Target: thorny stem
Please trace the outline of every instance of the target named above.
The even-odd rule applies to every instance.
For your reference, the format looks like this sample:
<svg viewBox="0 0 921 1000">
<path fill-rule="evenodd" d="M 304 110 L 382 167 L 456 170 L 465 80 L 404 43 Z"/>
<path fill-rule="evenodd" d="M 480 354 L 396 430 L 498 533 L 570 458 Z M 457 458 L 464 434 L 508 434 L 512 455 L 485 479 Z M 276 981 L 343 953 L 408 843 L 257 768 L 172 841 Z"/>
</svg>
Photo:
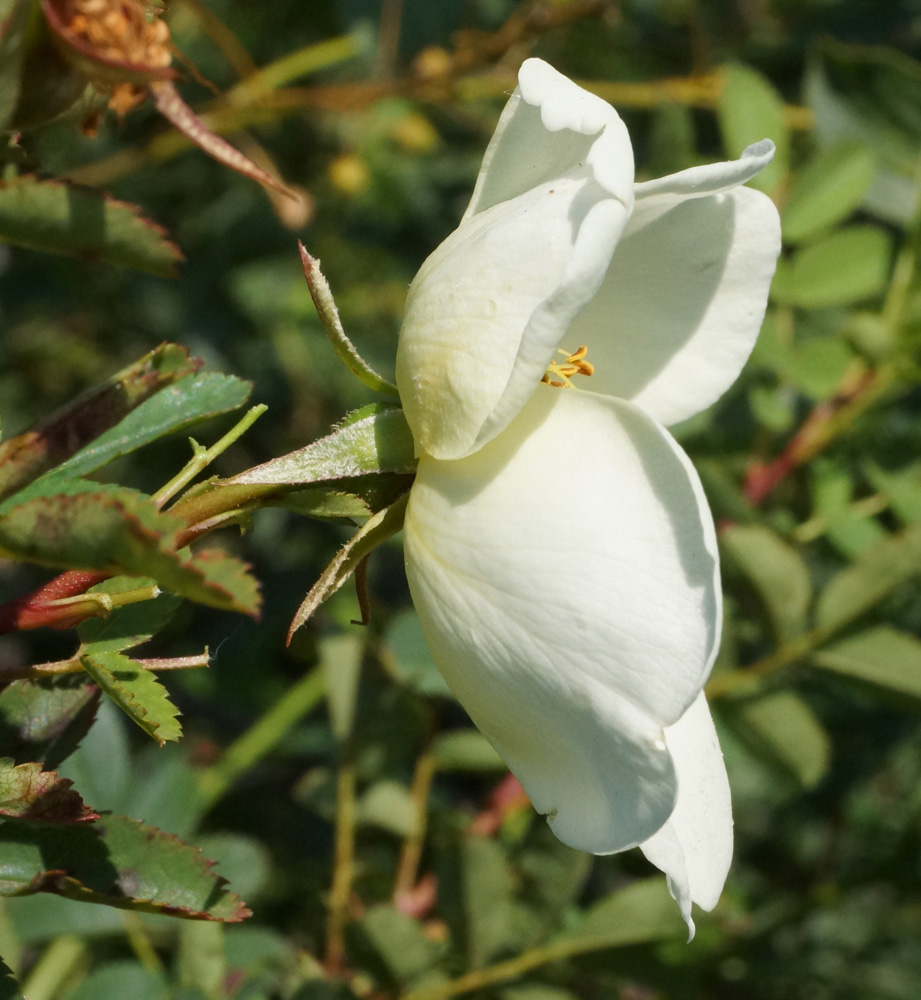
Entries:
<svg viewBox="0 0 921 1000">
<path fill-rule="evenodd" d="M 65 660 L 47 662 L 20 668 L 0 669 L 0 683 L 22 679 L 34 679 L 71 673 L 78 673 L 84 670 L 80 657 L 82 652 L 78 650 L 74 656 Z M 134 662 L 153 672 L 206 667 L 210 664 L 210 655 L 207 649 L 201 654 L 185 657 L 144 659 L 133 658 Z"/>
</svg>

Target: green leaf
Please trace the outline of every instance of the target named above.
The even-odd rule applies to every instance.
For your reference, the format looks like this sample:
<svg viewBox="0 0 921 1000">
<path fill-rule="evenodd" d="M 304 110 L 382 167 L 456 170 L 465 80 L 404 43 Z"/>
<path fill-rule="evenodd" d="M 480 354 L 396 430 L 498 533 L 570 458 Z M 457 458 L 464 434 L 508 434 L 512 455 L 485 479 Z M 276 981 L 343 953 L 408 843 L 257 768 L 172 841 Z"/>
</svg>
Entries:
<svg viewBox="0 0 921 1000">
<path fill-rule="evenodd" d="M 101 192 L 59 180 L 40 180 L 31 175 L 0 183 L 0 240 L 39 251 L 71 255 L 112 266 L 131 268 L 163 277 L 174 277 L 183 254 L 168 240 L 164 229 L 142 216 L 137 206 L 116 200 Z"/>
<path fill-rule="evenodd" d="M 20 92 L 20 76 L 24 58 L 26 34 L 29 20 L 33 7 L 31 0 L 13 0 L 12 4 L 7 3 L 0 10 L 0 135 L 5 132 L 16 108 Z"/>
<path fill-rule="evenodd" d="M 0 1000 L 25 1000 L 18 984 L 12 972 L 0 957 Z"/>
<path fill-rule="evenodd" d="M 516 985 L 503 990 L 499 993 L 499 1000 L 580 1000 L 575 994 L 567 990 L 541 983 Z"/>
<path fill-rule="evenodd" d="M 606 897 L 588 909 L 581 924 L 565 937 L 577 940 L 580 950 L 592 950 L 608 947 L 619 947 L 687 936 L 687 928 L 674 901 L 668 892 L 665 880 L 661 876 L 637 881 L 625 888 Z"/>
<path fill-rule="evenodd" d="M 167 693 L 154 674 L 139 663 L 120 653 L 114 652 L 99 652 L 80 655 L 80 661 L 86 671 L 105 693 L 141 728 L 162 746 L 165 742 L 179 740 L 182 732 L 177 718 L 179 711 L 170 701 Z"/>
<path fill-rule="evenodd" d="M 913 700 L 915 709 L 921 705 L 921 640 L 885 625 L 869 629 L 854 636 L 826 647 L 812 657 L 811 661 L 815 666 L 880 687 Z"/>
<path fill-rule="evenodd" d="M 373 390 L 389 395 L 398 396 L 398 389 L 374 371 L 360 355 L 345 333 L 328 283 L 320 270 L 320 261 L 310 256 L 300 241 L 298 246 L 305 277 L 310 294 L 322 324 L 338 356 L 352 373 L 365 385 Z"/>
<path fill-rule="evenodd" d="M 171 619 L 181 604 L 181 600 L 173 595 L 162 592 L 154 599 L 116 607 L 108 616 L 88 619 L 78 626 L 77 633 L 81 642 L 81 653 L 122 652 L 144 643 L 159 632 Z M 89 593 L 118 594 L 151 586 L 154 582 L 152 578 L 117 576 L 90 588 Z"/>
<path fill-rule="evenodd" d="M 349 634 L 324 639 L 321 657 L 321 667 L 326 679 L 326 695 L 329 708 L 330 722 L 333 733 L 340 742 L 348 739 L 353 729 L 364 646 L 363 642 L 357 635 Z"/>
<path fill-rule="evenodd" d="M 415 823 L 415 808 L 407 787 L 395 781 L 389 780 L 382 780 L 371 785 L 357 803 L 357 822 L 363 825 L 375 826 L 403 838 L 407 837 L 413 830 Z"/>
<path fill-rule="evenodd" d="M 150 498 L 126 489 L 111 489 L 104 492 L 67 494 L 33 499 L 5 510 L 0 522 L 0 553 L 12 558 L 64 568 L 87 569 L 132 575 L 149 575 L 163 588 L 204 604 L 256 616 L 259 608 L 258 585 L 241 562 L 220 552 L 206 551 L 190 556 L 178 549 L 180 536 L 187 526 L 183 520 L 157 510 Z"/>
<path fill-rule="evenodd" d="M 417 465 L 412 436 L 401 408 L 390 404 L 374 404 L 351 414 L 329 435 L 303 448 L 251 469 L 223 482 L 227 484 L 258 484 L 303 485 L 377 473 L 414 473 Z"/>
<path fill-rule="evenodd" d="M 462 844 L 462 887 L 468 964 L 472 970 L 486 965 L 492 958 L 512 944 L 515 939 L 510 875 L 505 854 L 498 842 L 485 838 L 470 838 Z"/>
<path fill-rule="evenodd" d="M 871 485 L 886 497 L 892 509 L 903 523 L 908 524 L 921 520 L 921 462 L 913 462 L 895 471 L 886 470 L 872 462 L 867 462 L 863 469 Z"/>
<path fill-rule="evenodd" d="M 418 922 L 387 904 L 378 904 L 369 908 L 360 919 L 359 925 L 365 937 L 384 963 L 394 982 L 403 985 L 411 982 L 433 968 L 445 952 L 444 946 L 426 938 Z"/>
<path fill-rule="evenodd" d="M 921 523 L 916 523 L 898 533 L 882 539 L 865 548 L 851 565 L 832 578 L 819 597 L 816 612 L 816 624 L 829 632 L 839 629 L 875 606 L 895 588 L 921 572 Z"/>
<path fill-rule="evenodd" d="M 171 995 L 168 980 L 163 972 L 146 969 L 135 961 L 118 961 L 108 963 L 88 974 L 74 989 L 66 994 L 67 1000 L 129 1000 L 167 1000 Z"/>
<path fill-rule="evenodd" d="M 817 308 L 849 305 L 881 294 L 888 285 L 892 249 L 890 236 L 882 230 L 873 226 L 857 225 L 837 230 L 825 237 L 798 250 L 792 258 L 788 281 L 781 282 L 775 290 L 776 299 L 786 304 L 808 308 Z"/>
<path fill-rule="evenodd" d="M 752 748 L 759 759 L 770 765 L 779 773 L 793 779 L 802 787 L 807 789 L 815 786 L 827 771 L 830 758 L 830 741 L 826 731 L 807 704 L 792 691 L 780 690 L 751 700 L 734 702 L 724 707 L 724 714 L 741 740 Z"/>
<path fill-rule="evenodd" d="M 845 45 L 829 38 L 814 47 L 807 69 L 804 86 L 806 99 L 814 114 L 816 136 L 824 146 L 834 145 L 845 139 L 858 140 L 878 156 L 882 166 L 864 202 L 873 212 L 890 221 L 905 223 L 915 212 L 918 197 L 916 181 L 917 151 L 921 142 L 921 64 L 894 49 L 881 46 Z"/>
<path fill-rule="evenodd" d="M 721 536 L 722 544 L 735 562 L 752 583 L 768 611 L 775 635 L 780 642 L 790 641 L 805 631 L 812 590 L 809 569 L 798 553 L 771 530 L 761 525 L 737 526 L 725 530 Z"/>
<path fill-rule="evenodd" d="M 845 340 L 834 337 L 822 337 L 808 340 L 795 348 L 791 374 L 796 384 L 808 395 L 818 401 L 828 399 L 838 392 L 843 378 L 854 360 L 854 354 Z"/>
<path fill-rule="evenodd" d="M 70 477 L 83 476 L 100 468 L 112 461 L 166 435 L 182 431 L 200 422 L 231 411 L 245 404 L 251 393 L 252 383 L 232 376 L 209 372 L 188 375 L 144 402 L 113 427 L 54 470 L 51 474 Z"/>
<path fill-rule="evenodd" d="M 238 922 L 251 914 L 239 898 L 224 888 L 225 880 L 211 871 L 212 863 L 193 847 L 164 832 L 123 816 L 103 815 L 95 824 L 64 828 L 42 827 L 7 823 L 0 827 L 0 896 L 19 896 L 48 891 L 77 901 L 100 903 L 119 908 L 188 918 Z"/>
<path fill-rule="evenodd" d="M 800 243 L 811 239 L 834 226 L 848 217 L 859 207 L 876 173 L 878 159 L 870 147 L 858 141 L 846 139 L 818 152 L 794 176 L 788 199 L 781 216 L 783 236 L 787 242 Z"/>
<path fill-rule="evenodd" d="M 71 781 L 60 777 L 56 772 L 43 770 L 41 763 L 33 762 L 16 765 L 10 757 L 0 758 L 0 817 L 41 823 L 68 824 L 90 821 L 100 818 L 82 800 L 80 795 L 73 789 Z"/>
<path fill-rule="evenodd" d="M 89 730 L 95 718 L 101 696 L 100 691 L 83 676 L 73 675 L 37 680 L 14 680 L 0 691 L 0 755 L 11 757 L 17 762 L 42 761 L 47 769 L 54 769 L 72 753 Z"/>
<path fill-rule="evenodd" d="M 439 734 L 432 743 L 432 752 L 440 769 L 448 771 L 505 771 L 508 767 L 492 746 L 478 730 L 470 728 Z"/>
<path fill-rule="evenodd" d="M 385 634 L 381 657 L 385 669 L 394 679 L 422 695 L 453 698 L 451 691 L 435 664 L 428 650 L 416 611 L 407 608 L 393 618 Z"/>
<path fill-rule="evenodd" d="M 750 186 L 771 194 L 784 179 L 789 167 L 790 130 L 785 117 L 783 99 L 767 78 L 750 67 L 736 64 L 723 67 L 723 87 L 719 110 L 719 122 L 726 150 L 733 157 L 739 156 L 747 146 L 766 138 L 774 141 L 776 152 L 771 163 L 749 182 Z"/>
<path fill-rule="evenodd" d="M 171 344 L 164 344 L 103 383 L 91 389 L 32 429 L 0 444 L 0 500 L 11 495 L 48 470 L 63 462 L 121 422 L 134 410 L 175 382 L 196 371 L 201 361 L 190 357 L 186 348 Z"/>
</svg>

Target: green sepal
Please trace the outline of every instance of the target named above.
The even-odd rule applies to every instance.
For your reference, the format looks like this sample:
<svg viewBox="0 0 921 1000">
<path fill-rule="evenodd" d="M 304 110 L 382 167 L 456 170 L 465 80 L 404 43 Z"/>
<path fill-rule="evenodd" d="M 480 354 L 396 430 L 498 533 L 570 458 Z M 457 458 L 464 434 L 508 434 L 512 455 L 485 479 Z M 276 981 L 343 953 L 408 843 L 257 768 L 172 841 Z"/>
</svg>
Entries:
<svg viewBox="0 0 921 1000">
<path fill-rule="evenodd" d="M 330 434 L 303 448 L 255 467 L 222 482 L 227 485 L 272 484 L 290 486 L 305 485 L 379 473 L 413 474 L 417 464 L 412 436 L 401 407 L 391 404 L 372 404 L 346 416 Z"/>
</svg>

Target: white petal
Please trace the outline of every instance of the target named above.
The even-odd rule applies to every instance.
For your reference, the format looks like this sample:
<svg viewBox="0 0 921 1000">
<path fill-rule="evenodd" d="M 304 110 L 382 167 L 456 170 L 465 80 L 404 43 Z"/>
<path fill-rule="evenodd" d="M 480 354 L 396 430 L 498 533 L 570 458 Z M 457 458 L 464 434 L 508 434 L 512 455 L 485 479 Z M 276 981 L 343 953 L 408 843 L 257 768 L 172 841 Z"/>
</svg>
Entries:
<svg viewBox="0 0 921 1000">
<path fill-rule="evenodd" d="M 774 157 L 775 146 L 768 138 L 746 148 L 738 160 L 701 165 L 673 174 L 635 185 L 635 196 L 638 201 L 651 196 L 673 195 L 681 198 L 696 197 L 723 192 L 747 182 L 768 165 Z"/>
<path fill-rule="evenodd" d="M 596 373 L 590 388 L 631 400 L 668 426 L 684 419 L 714 403 L 737 377 L 749 355 L 759 332 L 780 244 L 779 216 L 772 202 L 762 193 L 738 186 L 727 193 L 677 199 L 668 193 L 639 200 L 598 294 L 576 320 L 566 343 L 587 344 Z"/>
<path fill-rule="evenodd" d="M 574 173 L 476 214 L 446 239 L 426 261 L 411 285 L 397 353 L 396 373 L 401 399 L 419 452 L 443 459 L 462 458 L 503 429 L 532 393 L 575 316 L 592 297 L 603 278 L 628 215 L 625 208 L 593 181 L 584 167 Z"/>
<path fill-rule="evenodd" d="M 692 901 L 709 912 L 716 905 L 728 874 L 733 852 L 733 827 L 729 784 L 718 740 L 704 695 L 702 693 L 679 721 L 665 730 L 666 743 L 676 766 L 678 781 L 678 795 L 673 815 L 660 830 L 640 846 L 647 858 L 667 875 L 670 892 L 679 904 L 692 938 L 695 927 L 691 915 Z"/>
<path fill-rule="evenodd" d="M 666 821 L 674 805 L 675 776 L 661 730 L 679 719 L 700 691 L 717 648 L 720 616 L 717 555 L 712 521 L 694 470 L 671 436 L 641 411 L 622 400 L 541 385 L 506 431 L 467 459 L 445 462 L 423 457 L 410 497 L 405 526 L 405 554 L 410 588 L 432 656 L 462 704 L 521 781 L 537 810 L 548 814 L 556 836 L 573 847 L 597 853 L 620 851 L 647 839 Z"/>
<path fill-rule="evenodd" d="M 592 167 L 596 181 L 610 193 L 628 206 L 632 203 L 634 172 L 633 154 L 628 132 L 615 110 L 600 98 L 585 91 L 540 59 L 527 59 L 520 68 L 518 86 L 506 106 L 485 154 L 474 192 L 463 221 L 480 212 L 568 174 L 573 168 L 587 164 Z"/>
</svg>

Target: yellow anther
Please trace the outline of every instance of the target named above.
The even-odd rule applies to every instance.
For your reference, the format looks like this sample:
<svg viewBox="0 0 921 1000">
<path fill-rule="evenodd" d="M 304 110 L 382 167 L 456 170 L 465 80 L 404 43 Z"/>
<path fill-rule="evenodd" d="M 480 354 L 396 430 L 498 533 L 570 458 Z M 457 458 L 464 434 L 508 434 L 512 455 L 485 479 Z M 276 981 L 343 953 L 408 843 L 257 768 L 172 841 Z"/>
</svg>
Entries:
<svg viewBox="0 0 921 1000">
<path fill-rule="evenodd" d="M 564 356 L 565 362 L 561 363 L 551 362 L 541 380 L 542 382 L 555 387 L 572 387 L 571 378 L 576 375 L 590 376 L 594 374 L 594 366 L 585 359 L 588 349 L 585 345 L 578 347 L 576 351 L 571 353 L 562 348 L 556 352 Z M 556 380 L 550 377 L 557 376 Z"/>
</svg>

